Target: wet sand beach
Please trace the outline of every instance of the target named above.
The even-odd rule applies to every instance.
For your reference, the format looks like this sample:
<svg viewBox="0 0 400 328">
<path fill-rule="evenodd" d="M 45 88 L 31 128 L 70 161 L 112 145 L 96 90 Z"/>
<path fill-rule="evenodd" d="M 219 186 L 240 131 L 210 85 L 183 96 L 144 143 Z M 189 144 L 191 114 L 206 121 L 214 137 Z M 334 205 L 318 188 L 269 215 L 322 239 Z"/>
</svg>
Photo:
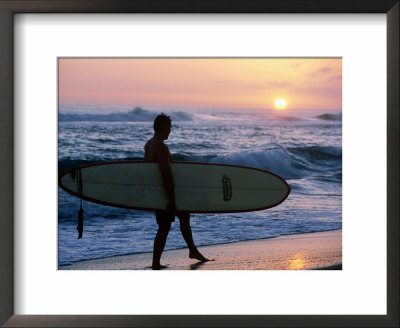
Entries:
<svg viewBox="0 0 400 328">
<path fill-rule="evenodd" d="M 161 263 L 167 266 L 165 270 L 310 270 L 314 269 L 333 270 L 342 270 L 342 229 L 334 231 L 320 232 L 282 236 L 274 238 L 239 242 L 234 243 L 199 247 L 200 252 L 213 261 L 202 263 L 188 257 L 189 249 L 168 250 L 163 253 Z M 58 270 L 151 270 L 152 253 L 141 253 L 75 262 L 70 265 L 60 266 Z"/>
</svg>

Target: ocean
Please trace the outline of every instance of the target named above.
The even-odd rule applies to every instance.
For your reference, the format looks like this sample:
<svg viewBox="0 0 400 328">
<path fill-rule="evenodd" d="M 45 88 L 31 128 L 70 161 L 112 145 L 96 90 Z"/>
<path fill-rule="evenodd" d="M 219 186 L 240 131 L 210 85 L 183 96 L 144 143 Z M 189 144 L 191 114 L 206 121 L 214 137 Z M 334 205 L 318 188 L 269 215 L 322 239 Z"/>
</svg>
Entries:
<svg viewBox="0 0 400 328">
<path fill-rule="evenodd" d="M 256 110 L 147 108 L 119 106 L 96 106 L 60 105 L 58 131 L 58 170 L 59 174 L 73 167 L 91 163 L 120 160 L 144 160 L 144 144 L 153 134 L 153 120 L 161 111 L 172 117 L 172 129 L 167 144 L 174 160 L 231 164 L 258 168 L 270 171 L 284 178 L 291 187 L 291 193 L 286 201 L 274 208 L 255 212 L 224 214 L 191 214 L 191 222 L 194 240 L 197 246 L 214 245 L 303 233 L 342 229 L 342 111 L 312 110 Z M 152 252 L 157 226 L 154 213 L 110 207 L 83 201 L 84 215 L 84 227 L 83 238 L 78 239 L 77 224 L 77 215 L 81 200 L 58 188 L 58 263 L 60 267 L 82 260 L 137 253 Z M 178 249 L 187 247 L 179 231 L 179 219 L 172 226 L 165 249 Z"/>
</svg>

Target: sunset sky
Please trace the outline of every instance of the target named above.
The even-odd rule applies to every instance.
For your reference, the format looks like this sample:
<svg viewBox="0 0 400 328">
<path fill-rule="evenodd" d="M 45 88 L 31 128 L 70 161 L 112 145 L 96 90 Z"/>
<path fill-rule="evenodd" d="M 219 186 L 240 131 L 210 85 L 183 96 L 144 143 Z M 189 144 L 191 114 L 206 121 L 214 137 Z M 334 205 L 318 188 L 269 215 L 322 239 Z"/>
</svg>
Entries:
<svg viewBox="0 0 400 328">
<path fill-rule="evenodd" d="M 82 105 L 111 105 L 189 108 L 215 108 L 272 109 L 277 108 L 276 101 L 288 109 L 342 109 L 342 60 L 338 58 L 314 59 L 275 59 L 271 58 L 255 59 L 248 58 L 228 59 L 199 59 L 164 59 L 160 58 L 138 59 L 132 58 L 98 59 L 76 59 L 59 59 L 59 103 L 67 105 L 77 104 Z"/>
</svg>

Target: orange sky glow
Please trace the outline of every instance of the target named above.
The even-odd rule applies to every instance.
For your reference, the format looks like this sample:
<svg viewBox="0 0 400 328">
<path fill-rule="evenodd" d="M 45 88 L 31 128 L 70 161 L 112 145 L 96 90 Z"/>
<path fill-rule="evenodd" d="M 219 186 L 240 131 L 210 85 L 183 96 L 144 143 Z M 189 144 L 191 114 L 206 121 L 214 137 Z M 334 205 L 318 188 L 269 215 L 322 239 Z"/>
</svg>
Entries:
<svg viewBox="0 0 400 328">
<path fill-rule="evenodd" d="M 169 58 L 117 58 L 103 59 L 87 58 L 83 59 L 61 58 L 59 62 L 59 104 L 145 106 L 152 107 L 200 108 L 214 108 L 273 109 L 275 100 L 281 97 L 287 101 L 287 109 L 331 109 L 340 110 L 342 106 L 342 60 L 338 58 L 288 58 L 284 59 L 264 58 L 240 58 L 234 59 L 218 58 Z"/>
</svg>

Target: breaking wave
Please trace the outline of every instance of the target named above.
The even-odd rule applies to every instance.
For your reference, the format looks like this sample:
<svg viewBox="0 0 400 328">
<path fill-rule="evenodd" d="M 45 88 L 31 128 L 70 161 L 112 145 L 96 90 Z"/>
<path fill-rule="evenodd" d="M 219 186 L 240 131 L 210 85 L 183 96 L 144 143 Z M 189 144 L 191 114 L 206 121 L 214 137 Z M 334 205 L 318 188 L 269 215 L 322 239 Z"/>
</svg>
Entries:
<svg viewBox="0 0 400 328">
<path fill-rule="evenodd" d="M 136 107 L 132 110 L 127 112 L 117 112 L 105 114 L 97 114 L 65 113 L 59 113 L 59 122 L 75 122 L 79 121 L 102 122 L 152 122 L 159 113 L 146 110 L 140 107 Z M 183 112 L 177 111 L 177 112 L 168 113 L 173 121 L 191 121 L 194 119 L 188 114 Z"/>
<path fill-rule="evenodd" d="M 321 120 L 330 121 L 342 121 L 342 113 L 337 113 L 339 114 L 323 114 L 315 117 Z"/>
</svg>

